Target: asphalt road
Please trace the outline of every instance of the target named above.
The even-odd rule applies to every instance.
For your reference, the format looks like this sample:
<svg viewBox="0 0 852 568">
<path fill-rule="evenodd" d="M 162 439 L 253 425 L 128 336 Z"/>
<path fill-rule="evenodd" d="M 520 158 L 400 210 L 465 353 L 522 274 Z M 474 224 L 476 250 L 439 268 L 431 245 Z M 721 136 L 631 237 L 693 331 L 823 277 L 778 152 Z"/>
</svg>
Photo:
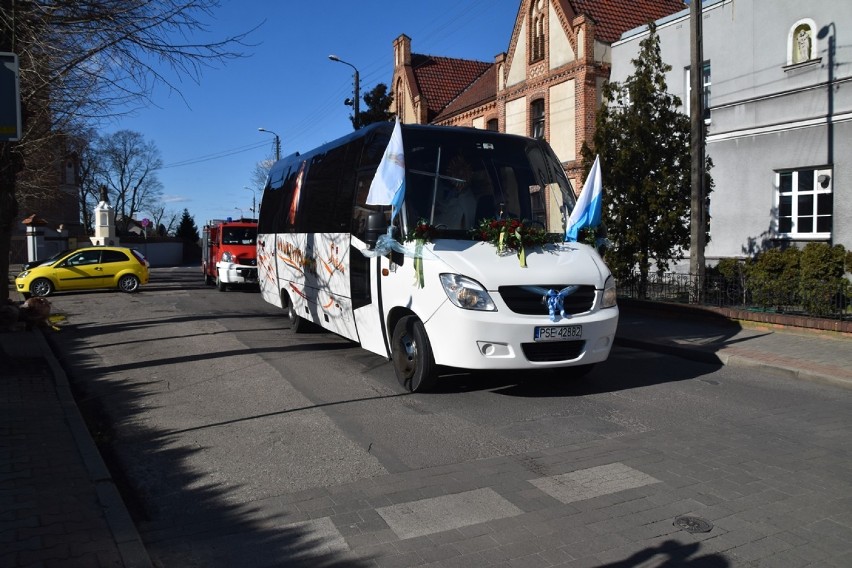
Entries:
<svg viewBox="0 0 852 568">
<path fill-rule="evenodd" d="M 713 366 L 637 350 L 615 349 L 610 360 L 582 379 L 559 375 L 461 373 L 441 378 L 437 392 L 412 395 L 400 390 L 389 362 L 327 333 L 290 334 L 285 316 L 251 289 L 223 292 L 203 285 L 200 269 L 154 269 L 151 283 L 139 293 L 97 292 L 54 296 L 53 311 L 66 315 L 68 323 L 52 338 L 95 435 L 124 485 L 126 500 L 155 563 L 162 566 L 307 565 L 501 565 L 631 565 L 630 558 L 700 559 L 712 567 L 775 559 L 789 567 L 810 556 L 830 566 L 850 559 L 852 393 L 760 372 Z M 672 522 L 678 514 L 696 515 L 714 526 L 707 534 L 682 532 Z M 594 478 L 591 484 L 564 477 L 579 472 Z"/>
</svg>

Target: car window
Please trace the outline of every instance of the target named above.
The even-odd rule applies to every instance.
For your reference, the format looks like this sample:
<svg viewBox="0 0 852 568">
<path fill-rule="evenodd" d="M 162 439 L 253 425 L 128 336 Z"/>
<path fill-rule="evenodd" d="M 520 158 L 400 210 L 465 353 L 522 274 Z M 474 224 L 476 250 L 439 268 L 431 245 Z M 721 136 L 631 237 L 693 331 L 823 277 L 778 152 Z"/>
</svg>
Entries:
<svg viewBox="0 0 852 568">
<path fill-rule="evenodd" d="M 101 251 L 95 250 L 88 250 L 86 251 L 82 251 L 68 258 L 67 264 L 71 266 L 79 266 L 97 264 L 100 259 Z"/>
<path fill-rule="evenodd" d="M 112 250 L 103 250 L 101 258 L 101 263 L 125 262 L 129 260 L 127 256 L 124 252 L 120 251 Z"/>
</svg>

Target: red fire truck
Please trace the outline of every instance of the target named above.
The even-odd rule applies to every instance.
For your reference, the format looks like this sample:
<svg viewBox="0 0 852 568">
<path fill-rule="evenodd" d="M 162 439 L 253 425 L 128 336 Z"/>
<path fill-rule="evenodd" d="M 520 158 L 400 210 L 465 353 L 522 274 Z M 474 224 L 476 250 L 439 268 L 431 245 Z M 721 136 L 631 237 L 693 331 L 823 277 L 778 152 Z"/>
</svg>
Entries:
<svg viewBox="0 0 852 568">
<path fill-rule="evenodd" d="M 202 229 L 202 267 L 205 283 L 215 283 L 219 291 L 224 291 L 231 285 L 257 284 L 256 240 L 257 236 L 257 219 L 211 220 Z"/>
</svg>

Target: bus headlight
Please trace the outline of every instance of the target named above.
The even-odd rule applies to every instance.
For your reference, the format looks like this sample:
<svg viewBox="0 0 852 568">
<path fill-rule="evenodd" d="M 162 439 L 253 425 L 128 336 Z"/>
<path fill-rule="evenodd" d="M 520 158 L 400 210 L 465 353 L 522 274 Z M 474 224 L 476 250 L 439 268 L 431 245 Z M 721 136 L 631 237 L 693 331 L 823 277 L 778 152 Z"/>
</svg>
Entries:
<svg viewBox="0 0 852 568">
<path fill-rule="evenodd" d="M 615 307 L 617 303 L 617 292 L 615 279 L 611 276 L 609 276 L 606 281 L 602 297 L 602 303 L 601 307 L 604 308 Z"/>
<path fill-rule="evenodd" d="M 452 303 L 456 306 L 465 309 L 487 311 L 496 311 L 496 307 L 486 290 L 477 282 L 469 278 L 456 274 L 441 274 L 440 279 L 445 292 Z"/>
</svg>

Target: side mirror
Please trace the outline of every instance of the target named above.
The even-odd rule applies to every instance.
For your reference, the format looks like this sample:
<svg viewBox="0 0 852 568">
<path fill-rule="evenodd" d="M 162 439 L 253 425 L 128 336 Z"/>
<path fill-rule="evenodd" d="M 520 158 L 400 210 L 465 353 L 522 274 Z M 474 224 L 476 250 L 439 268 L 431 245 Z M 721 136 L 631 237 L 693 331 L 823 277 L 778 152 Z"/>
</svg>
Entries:
<svg viewBox="0 0 852 568">
<path fill-rule="evenodd" d="M 365 240 L 369 247 L 374 248 L 379 237 L 387 232 L 387 222 L 384 213 L 380 212 L 373 212 L 368 215 L 366 225 L 366 231 Z"/>
</svg>

